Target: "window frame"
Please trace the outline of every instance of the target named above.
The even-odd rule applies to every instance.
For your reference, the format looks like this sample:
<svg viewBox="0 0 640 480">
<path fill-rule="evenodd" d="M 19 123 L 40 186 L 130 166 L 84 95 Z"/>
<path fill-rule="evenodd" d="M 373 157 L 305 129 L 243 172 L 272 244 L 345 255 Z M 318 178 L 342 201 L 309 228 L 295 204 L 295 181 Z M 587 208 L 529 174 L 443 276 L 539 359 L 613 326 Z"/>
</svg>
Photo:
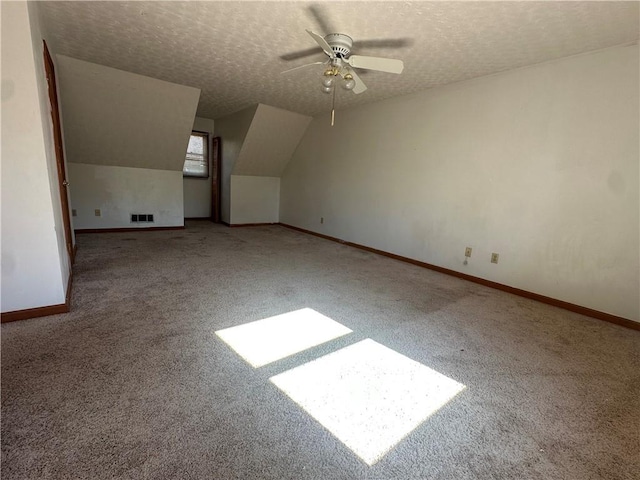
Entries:
<svg viewBox="0 0 640 480">
<path fill-rule="evenodd" d="M 203 140 L 205 151 L 204 155 L 206 159 L 206 174 L 199 174 L 187 173 L 185 172 L 186 158 L 186 152 L 185 155 L 185 162 L 183 165 L 183 178 L 206 179 L 210 178 L 211 162 L 210 143 L 209 132 L 204 131 L 192 130 L 190 135 L 190 139 L 193 136 L 199 136 L 203 138 Z M 187 152 L 188 150 L 188 144 L 187 146 Z"/>
</svg>

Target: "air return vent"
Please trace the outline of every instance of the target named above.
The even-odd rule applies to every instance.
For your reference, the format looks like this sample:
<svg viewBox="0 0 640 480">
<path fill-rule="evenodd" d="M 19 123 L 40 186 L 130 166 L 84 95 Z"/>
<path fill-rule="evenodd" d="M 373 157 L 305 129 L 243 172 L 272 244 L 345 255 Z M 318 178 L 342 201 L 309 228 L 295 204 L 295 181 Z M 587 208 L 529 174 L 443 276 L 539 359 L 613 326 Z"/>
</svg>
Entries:
<svg viewBox="0 0 640 480">
<path fill-rule="evenodd" d="M 152 214 L 131 214 L 131 223 L 150 223 L 154 222 L 154 215 Z"/>
</svg>

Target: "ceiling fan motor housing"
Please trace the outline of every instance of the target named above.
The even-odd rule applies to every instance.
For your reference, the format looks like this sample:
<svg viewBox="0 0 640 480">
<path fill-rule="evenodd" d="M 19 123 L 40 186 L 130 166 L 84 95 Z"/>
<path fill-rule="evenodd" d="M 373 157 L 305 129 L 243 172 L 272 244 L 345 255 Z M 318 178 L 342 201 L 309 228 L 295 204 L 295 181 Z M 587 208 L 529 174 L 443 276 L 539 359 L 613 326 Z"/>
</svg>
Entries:
<svg viewBox="0 0 640 480">
<path fill-rule="evenodd" d="M 352 38 L 344 34 L 333 33 L 325 36 L 324 39 L 331 47 L 333 51 L 338 57 L 345 58 L 350 55 L 353 42 Z"/>
</svg>

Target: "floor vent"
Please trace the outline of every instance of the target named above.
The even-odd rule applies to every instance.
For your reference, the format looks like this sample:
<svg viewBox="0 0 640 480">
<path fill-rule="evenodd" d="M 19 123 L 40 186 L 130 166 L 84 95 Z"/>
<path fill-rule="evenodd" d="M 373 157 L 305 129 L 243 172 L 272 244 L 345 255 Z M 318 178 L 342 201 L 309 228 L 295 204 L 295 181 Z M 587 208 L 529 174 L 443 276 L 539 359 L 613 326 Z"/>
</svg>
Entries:
<svg viewBox="0 0 640 480">
<path fill-rule="evenodd" d="M 154 222 L 154 215 L 152 214 L 131 214 L 131 223 L 149 223 Z"/>
</svg>

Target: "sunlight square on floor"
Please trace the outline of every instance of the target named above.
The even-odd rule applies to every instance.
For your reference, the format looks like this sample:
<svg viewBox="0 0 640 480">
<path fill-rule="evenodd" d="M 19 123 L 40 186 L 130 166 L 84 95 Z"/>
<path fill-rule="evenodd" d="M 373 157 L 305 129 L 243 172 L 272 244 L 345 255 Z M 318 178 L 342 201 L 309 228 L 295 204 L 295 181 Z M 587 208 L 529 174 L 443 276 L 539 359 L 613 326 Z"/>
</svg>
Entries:
<svg viewBox="0 0 640 480">
<path fill-rule="evenodd" d="M 270 380 L 366 463 L 372 466 L 420 424 L 464 389 L 464 385 L 370 339 L 366 339 L 273 377 Z"/>
<path fill-rule="evenodd" d="M 256 321 L 217 331 L 216 335 L 226 343 L 249 363 L 257 368 L 350 333 L 352 330 L 310 308 L 305 308 L 298 310 Z"/>
</svg>

